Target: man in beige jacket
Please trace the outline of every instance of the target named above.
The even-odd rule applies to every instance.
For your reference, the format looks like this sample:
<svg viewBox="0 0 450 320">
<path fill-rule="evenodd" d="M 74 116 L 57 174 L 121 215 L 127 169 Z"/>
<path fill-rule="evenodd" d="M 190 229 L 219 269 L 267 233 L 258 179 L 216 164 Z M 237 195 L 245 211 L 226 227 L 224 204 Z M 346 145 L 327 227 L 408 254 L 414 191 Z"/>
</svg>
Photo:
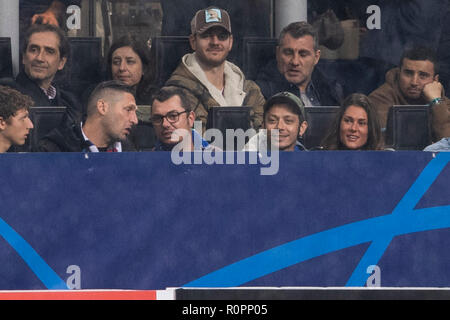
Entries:
<svg viewBox="0 0 450 320">
<path fill-rule="evenodd" d="M 380 117 L 382 128 L 386 128 L 387 117 L 389 108 L 395 105 L 424 105 L 428 104 L 430 107 L 431 125 L 434 142 L 450 135 L 450 101 L 445 95 L 442 84 L 439 82 L 438 67 L 438 63 L 433 51 L 424 47 L 416 47 L 405 51 L 402 57 L 400 67 L 392 69 L 386 73 L 386 82 L 381 86 L 369 95 L 369 99 L 375 107 Z"/>
<path fill-rule="evenodd" d="M 205 129 L 209 110 L 212 106 L 251 106 L 251 120 L 253 128 L 258 129 L 261 125 L 265 100 L 258 86 L 253 81 L 247 80 L 239 67 L 226 60 L 228 55 L 232 48 L 233 40 L 229 15 L 225 10 L 213 7 L 209 7 L 203 10 L 199 10 L 191 21 L 191 27 L 190 44 L 194 52 L 185 55 L 179 65 L 165 85 L 179 87 L 184 91 L 198 120 L 201 120 Z"/>
</svg>

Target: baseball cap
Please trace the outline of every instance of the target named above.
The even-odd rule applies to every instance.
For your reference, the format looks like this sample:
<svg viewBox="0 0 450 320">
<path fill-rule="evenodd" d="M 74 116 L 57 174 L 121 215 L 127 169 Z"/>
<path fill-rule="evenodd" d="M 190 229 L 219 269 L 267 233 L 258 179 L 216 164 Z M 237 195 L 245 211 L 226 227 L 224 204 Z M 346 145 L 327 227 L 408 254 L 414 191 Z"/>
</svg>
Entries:
<svg viewBox="0 0 450 320">
<path fill-rule="evenodd" d="M 231 24 L 229 14 L 225 10 L 214 7 L 208 7 L 208 8 L 197 11 L 191 22 L 191 33 L 194 34 L 198 33 L 200 34 L 204 32 L 208 29 L 215 26 L 220 26 L 227 30 L 231 34 Z"/>
<path fill-rule="evenodd" d="M 299 115 L 301 120 L 306 121 L 306 116 L 304 104 L 300 98 L 293 94 L 289 92 L 281 92 L 274 95 L 267 100 L 264 106 L 264 115 L 273 105 L 278 104 L 287 104 L 293 107 L 294 112 Z"/>
</svg>

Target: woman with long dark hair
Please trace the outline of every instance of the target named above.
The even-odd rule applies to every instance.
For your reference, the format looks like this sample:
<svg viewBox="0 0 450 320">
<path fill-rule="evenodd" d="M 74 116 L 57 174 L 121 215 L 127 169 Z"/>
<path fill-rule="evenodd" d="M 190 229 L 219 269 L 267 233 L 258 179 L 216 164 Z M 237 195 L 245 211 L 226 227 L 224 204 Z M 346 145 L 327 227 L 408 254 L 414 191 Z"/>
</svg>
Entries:
<svg viewBox="0 0 450 320">
<path fill-rule="evenodd" d="M 324 150 L 382 150 L 383 141 L 378 116 L 376 111 L 364 94 L 355 93 L 348 96 L 343 102 L 341 108 L 336 117 L 329 131 L 323 140 L 321 145 Z"/>
</svg>

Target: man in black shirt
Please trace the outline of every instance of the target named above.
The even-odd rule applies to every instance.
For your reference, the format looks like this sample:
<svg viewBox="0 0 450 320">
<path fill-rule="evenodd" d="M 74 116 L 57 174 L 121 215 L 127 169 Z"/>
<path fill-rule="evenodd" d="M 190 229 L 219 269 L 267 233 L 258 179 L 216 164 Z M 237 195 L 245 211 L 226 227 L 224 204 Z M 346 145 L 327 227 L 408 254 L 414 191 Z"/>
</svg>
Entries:
<svg viewBox="0 0 450 320">
<path fill-rule="evenodd" d="M 54 79 L 57 72 L 63 69 L 67 61 L 69 53 L 69 43 L 62 30 L 55 26 L 49 24 L 45 25 L 31 25 L 24 38 L 24 42 L 22 50 L 22 57 L 23 69 L 16 78 L 16 86 L 19 91 L 30 96 L 34 101 L 36 106 L 65 106 L 73 111 L 81 112 L 81 106 L 75 96 L 67 91 L 60 89 L 58 85 L 54 83 Z"/>
<path fill-rule="evenodd" d="M 59 127 L 52 130 L 40 141 L 36 151 L 41 152 L 101 152 L 103 151 L 110 152 L 135 151 L 135 149 L 129 142 L 127 138 L 131 131 L 132 127 L 136 125 L 138 121 L 136 114 L 137 107 L 133 93 L 130 87 L 119 81 L 112 80 L 100 83 L 93 91 L 88 101 L 87 117 L 85 121 L 80 117 L 66 117 Z"/>
</svg>

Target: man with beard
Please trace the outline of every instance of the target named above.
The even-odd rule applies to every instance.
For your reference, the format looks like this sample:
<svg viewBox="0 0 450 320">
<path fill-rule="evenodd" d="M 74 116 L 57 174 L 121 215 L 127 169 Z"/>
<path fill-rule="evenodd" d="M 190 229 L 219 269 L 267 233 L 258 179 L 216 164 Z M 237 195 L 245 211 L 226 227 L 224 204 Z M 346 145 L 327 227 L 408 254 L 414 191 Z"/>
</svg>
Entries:
<svg viewBox="0 0 450 320">
<path fill-rule="evenodd" d="M 400 60 L 400 64 L 398 68 L 393 68 L 386 73 L 386 82 L 381 86 L 369 95 L 369 99 L 376 108 L 380 118 L 382 128 L 386 127 L 387 118 L 389 109 L 394 105 L 430 105 L 431 125 L 433 136 L 433 141 L 437 141 L 445 137 L 450 136 L 450 101 L 445 95 L 443 86 L 439 81 L 439 64 L 434 51 L 427 47 L 417 46 L 411 49 L 405 50 Z"/>
<path fill-rule="evenodd" d="M 229 15 L 225 10 L 213 7 L 197 11 L 191 22 L 190 44 L 194 52 L 183 56 L 182 61 L 164 86 L 172 86 L 182 88 L 198 120 L 201 120 L 205 129 L 209 108 L 215 106 L 248 106 L 252 107 L 251 120 L 253 128 L 258 129 L 262 124 L 263 107 L 265 100 L 258 86 L 252 81 L 246 80 L 242 71 L 234 64 L 226 60 L 228 55 L 232 48 L 233 40 Z"/>
<path fill-rule="evenodd" d="M 138 122 L 136 111 L 137 108 L 133 92 L 130 87 L 119 81 L 111 80 L 99 84 L 94 90 L 88 99 L 87 117 L 85 121 L 81 118 L 66 117 L 60 126 L 49 132 L 40 142 L 36 151 L 41 152 L 111 152 L 136 151 L 127 138 L 133 128 Z"/>
<path fill-rule="evenodd" d="M 153 98 L 151 113 L 151 120 L 155 130 L 157 141 L 153 151 L 172 151 L 177 144 L 180 144 L 178 150 L 186 151 L 215 150 L 211 145 L 200 136 L 200 134 L 193 129 L 195 118 L 195 113 L 191 110 L 190 106 L 182 89 L 175 87 L 163 87 Z"/>
</svg>

